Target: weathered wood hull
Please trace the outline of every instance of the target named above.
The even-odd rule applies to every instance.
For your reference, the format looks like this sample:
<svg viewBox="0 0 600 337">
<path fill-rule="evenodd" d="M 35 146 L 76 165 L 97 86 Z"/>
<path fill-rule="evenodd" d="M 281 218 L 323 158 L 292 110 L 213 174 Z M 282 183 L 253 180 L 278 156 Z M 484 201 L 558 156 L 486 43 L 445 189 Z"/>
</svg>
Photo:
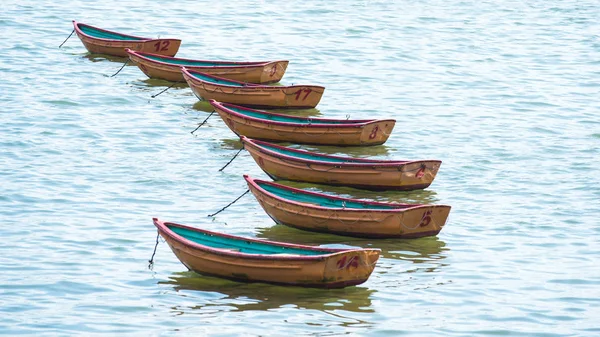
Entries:
<svg viewBox="0 0 600 337">
<path fill-rule="evenodd" d="M 385 164 L 356 164 L 346 165 L 334 162 L 316 161 L 306 160 L 305 158 L 279 155 L 260 146 L 261 141 L 252 140 L 242 137 L 244 146 L 262 170 L 275 180 L 287 180 L 353 187 L 371 190 L 414 190 L 427 188 L 435 178 L 441 164 L 440 160 L 426 160 L 410 161 Z M 277 147 L 274 143 L 269 146 Z"/>
<path fill-rule="evenodd" d="M 330 254 L 309 256 L 281 254 L 275 255 L 245 254 L 224 249 L 215 249 L 197 244 L 182 237 L 167 228 L 166 224 L 190 228 L 186 226 L 162 222 L 157 219 L 153 219 L 156 227 L 176 256 L 187 268 L 200 274 L 220 277 L 245 282 L 260 282 L 299 286 L 329 288 L 338 288 L 360 284 L 366 281 L 372 272 L 379 257 L 380 249 L 332 249 Z M 280 243 L 273 243 L 293 247 L 300 247 L 304 249 L 315 249 L 315 247 L 304 246 Z"/>
<path fill-rule="evenodd" d="M 181 63 L 203 62 L 218 64 L 214 66 L 194 66 L 186 65 L 186 68 L 191 69 L 212 75 L 243 82 L 266 84 L 279 82 L 284 75 L 288 65 L 289 61 L 285 60 L 280 61 L 258 62 L 238 62 L 208 61 L 192 60 L 177 58 L 168 58 L 154 59 L 149 57 L 153 53 L 140 53 L 131 50 L 127 52 L 132 63 L 139 67 L 142 72 L 151 78 L 162 79 L 174 82 L 183 82 L 184 78 L 181 71 Z"/>
<path fill-rule="evenodd" d="M 174 56 L 177 52 L 182 41 L 178 39 L 160 39 L 142 38 L 118 33 L 79 23 L 73 21 L 75 32 L 87 50 L 91 53 L 102 54 L 123 57 L 129 57 L 125 49 L 130 49 L 136 51 L 149 52 L 169 56 Z M 80 29 L 80 25 L 83 26 L 92 27 L 93 29 L 125 37 L 131 37 L 131 40 L 99 38 L 85 33 Z"/>
<path fill-rule="evenodd" d="M 210 75 L 183 68 L 182 71 L 184 78 L 196 96 L 202 100 L 209 100 L 213 99 L 220 102 L 256 107 L 283 108 L 315 108 L 318 104 L 324 92 L 325 88 L 320 86 L 305 86 L 301 85 L 287 86 L 270 86 L 245 83 L 240 83 L 244 86 L 231 86 L 214 83 L 201 80 L 191 74 L 198 73 L 212 77 L 216 77 Z"/>
<path fill-rule="evenodd" d="M 295 201 L 278 196 L 263 189 L 251 178 L 244 176 L 249 188 L 265 211 L 275 222 L 300 229 L 305 230 L 357 237 L 370 238 L 417 238 L 437 235 L 446 223 L 451 207 L 446 205 L 416 205 L 364 202 L 368 204 L 376 205 L 397 206 L 393 209 L 365 209 L 338 207 L 334 208 L 320 206 L 312 203 Z M 304 191 L 274 183 L 267 183 L 289 190 L 293 193 L 318 194 L 318 193 Z M 363 202 L 358 200 L 338 197 L 338 200 L 346 201 Z"/>
<path fill-rule="evenodd" d="M 386 142 L 395 125 L 395 120 L 363 120 L 359 121 L 343 120 L 344 124 L 321 124 L 318 119 L 313 119 L 311 123 L 301 123 L 279 122 L 267 119 L 253 118 L 236 112 L 221 103 L 210 100 L 211 104 L 226 124 L 234 133 L 254 139 L 287 142 L 302 144 L 333 145 L 342 146 L 362 146 L 379 145 Z M 235 108 L 244 108 L 240 105 Z M 269 114 L 274 117 L 278 114 Z M 251 109 L 246 109 L 250 111 L 258 111 Z M 268 112 L 260 111 L 264 114 Z"/>
</svg>

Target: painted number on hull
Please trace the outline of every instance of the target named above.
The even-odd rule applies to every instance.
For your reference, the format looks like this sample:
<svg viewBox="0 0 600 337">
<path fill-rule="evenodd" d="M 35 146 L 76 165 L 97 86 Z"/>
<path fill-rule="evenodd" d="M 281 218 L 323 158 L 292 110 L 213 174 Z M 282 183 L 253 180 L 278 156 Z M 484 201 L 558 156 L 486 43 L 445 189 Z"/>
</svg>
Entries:
<svg viewBox="0 0 600 337">
<path fill-rule="evenodd" d="M 303 96 L 302 101 L 304 101 L 312 91 L 311 89 L 307 88 L 305 89 L 300 89 L 295 93 L 296 97 L 296 101 L 300 100 L 301 95 L 304 91 L 304 93 L 307 93 Z"/>
<path fill-rule="evenodd" d="M 167 51 L 170 44 L 170 41 L 166 40 L 164 41 L 159 41 L 153 45 L 155 48 L 155 50 L 156 52 L 161 51 Z"/>
<path fill-rule="evenodd" d="M 379 131 L 379 127 L 377 126 L 375 126 L 375 127 L 369 135 L 369 139 L 375 139 L 377 136 L 377 132 Z"/>
<path fill-rule="evenodd" d="M 351 267 L 358 268 L 359 264 L 358 263 L 358 258 L 357 256 L 353 256 L 348 259 L 347 260 L 347 256 L 343 256 L 340 260 L 338 260 L 336 264 L 338 268 L 338 270 L 344 269 L 349 270 Z"/>
<path fill-rule="evenodd" d="M 419 170 L 416 172 L 415 177 L 419 179 L 423 177 L 425 175 L 425 171 L 426 167 L 424 164 L 423 166 L 421 166 Z"/>
<path fill-rule="evenodd" d="M 269 76 L 272 77 L 275 75 L 277 68 L 277 64 L 274 64 L 271 69 Z"/>
<path fill-rule="evenodd" d="M 420 223 L 419 226 L 420 227 L 425 227 L 427 226 L 431 223 L 432 219 L 431 217 L 432 211 L 433 210 L 429 210 L 424 213 Z"/>
</svg>

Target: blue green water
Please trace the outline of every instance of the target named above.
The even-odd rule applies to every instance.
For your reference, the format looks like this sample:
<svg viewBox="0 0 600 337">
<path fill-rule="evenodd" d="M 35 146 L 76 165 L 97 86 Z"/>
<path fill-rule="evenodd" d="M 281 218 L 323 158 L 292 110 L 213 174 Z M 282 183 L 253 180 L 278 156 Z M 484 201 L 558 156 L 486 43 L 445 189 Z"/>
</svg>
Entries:
<svg viewBox="0 0 600 337">
<path fill-rule="evenodd" d="M 572 1 L 277 1 L 218 2 L 198 1 L 77 2 L 7 0 L 0 7 L 0 100 L 0 217 L 0 335 L 264 335 L 461 336 L 480 335 L 561 336 L 600 335 L 600 99 L 600 5 L 592 0 Z M 168 82 L 148 79 L 137 67 L 127 66 L 113 79 L 123 60 L 89 55 L 75 35 L 59 50 L 58 46 L 72 30 L 72 20 L 136 36 L 181 38 L 183 42 L 177 56 L 192 59 L 245 61 L 279 59 L 291 60 L 282 84 L 318 84 L 328 88 L 317 109 L 296 114 L 307 116 L 398 119 L 396 126 L 386 145 L 359 149 L 307 146 L 301 147 L 326 153 L 385 159 L 439 159 L 444 161 L 434 183 L 425 191 L 382 193 L 300 184 L 294 186 L 384 201 L 450 204 L 452 209 L 448 223 L 437 237 L 414 240 L 363 240 L 303 232 L 274 224 L 250 194 L 213 219 L 207 217 L 247 190 L 241 174 L 268 179 L 245 151 L 223 173 L 218 171 L 240 146 L 235 136 L 215 114 L 197 133 L 189 134 L 211 109 L 182 84 L 152 99 Z M 238 235 L 311 244 L 377 247 L 384 253 L 369 281 L 359 286 L 333 291 L 237 283 L 190 274 L 163 242 L 159 243 L 153 271 L 147 268 L 156 237 L 152 216 Z"/>
</svg>

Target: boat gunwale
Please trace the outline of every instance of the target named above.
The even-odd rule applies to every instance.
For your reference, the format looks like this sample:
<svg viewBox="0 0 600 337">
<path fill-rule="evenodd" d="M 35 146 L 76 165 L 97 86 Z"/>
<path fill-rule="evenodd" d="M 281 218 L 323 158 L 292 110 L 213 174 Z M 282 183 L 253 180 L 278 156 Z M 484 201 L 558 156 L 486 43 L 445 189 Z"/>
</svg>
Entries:
<svg viewBox="0 0 600 337">
<path fill-rule="evenodd" d="M 97 27 L 72 20 L 75 30 L 79 33 L 87 37 L 92 39 L 105 41 L 116 42 L 145 42 L 155 40 L 177 40 L 175 39 L 156 39 L 131 35 L 108 30 Z M 82 31 L 79 27 L 79 25 L 86 26 L 91 28 L 97 30 L 126 37 L 135 38 L 131 40 L 123 40 L 113 39 L 101 38 L 90 35 Z"/>
<path fill-rule="evenodd" d="M 188 65 L 188 69 L 201 68 L 222 69 L 243 68 L 263 67 L 272 63 L 289 62 L 288 60 L 262 61 L 258 61 L 254 62 L 250 61 L 229 61 L 207 60 L 203 60 L 180 58 L 173 57 L 152 53 L 137 51 L 126 48 L 125 51 L 130 55 L 136 56 L 146 61 L 153 63 L 181 68 L 182 65 L 159 61 L 145 56 L 148 55 L 165 59 L 170 59 L 183 61 L 196 62 L 235 64 L 233 65 L 203 66 L 198 66 Z"/>
<path fill-rule="evenodd" d="M 222 87 L 238 89 L 269 89 L 274 90 L 281 91 L 292 88 L 306 88 L 306 87 L 323 89 L 321 90 L 325 91 L 325 87 L 317 85 L 300 85 L 282 86 L 278 86 L 259 84 L 239 81 L 235 80 L 231 80 L 227 78 L 216 76 L 199 71 L 181 65 L 180 69 L 185 78 L 187 76 L 193 82 L 199 82 L 203 84 L 207 84 L 219 87 Z M 217 83 L 206 81 L 198 78 L 193 75 L 194 73 L 198 74 L 202 76 L 211 78 L 222 81 L 229 82 L 237 83 L 237 86 Z M 314 91 L 320 94 L 324 93 L 322 92 Z"/>
<path fill-rule="evenodd" d="M 368 125 L 381 122 L 397 122 L 393 119 L 379 119 L 357 120 L 345 120 L 350 123 L 333 124 L 319 123 L 319 121 L 345 121 L 340 119 L 312 118 L 300 117 L 283 114 L 273 113 L 262 110 L 254 109 L 230 103 L 220 102 L 212 99 L 208 102 L 215 108 L 219 108 L 227 113 L 240 118 L 272 125 L 290 126 L 299 127 L 332 128 L 363 128 Z M 249 116 L 231 109 L 228 106 L 243 110 L 269 115 L 294 119 L 301 121 L 307 121 L 308 123 L 302 123 L 286 122 L 267 120 L 269 119 Z M 313 121 L 317 121 L 316 123 L 308 122 L 309 120 Z"/>
<path fill-rule="evenodd" d="M 278 200 L 293 204 L 316 209 L 321 210 L 359 212 L 395 213 L 400 213 L 411 210 L 434 207 L 435 208 L 452 208 L 448 205 L 418 204 L 396 203 L 389 203 L 334 196 L 323 193 L 308 191 L 272 182 L 259 179 L 255 179 L 244 173 L 243 177 L 249 185 L 251 185 L 265 194 Z M 392 207 L 397 206 L 404 207 L 406 208 L 384 209 L 360 209 L 356 208 L 330 207 L 304 203 L 285 198 L 266 190 L 258 184 L 262 183 L 294 192 L 299 193 L 312 195 L 337 200 L 354 202 L 377 206 L 388 206 Z"/>
<path fill-rule="evenodd" d="M 301 245 L 289 243 L 255 239 L 226 234 L 175 223 L 162 221 L 157 218 L 153 218 L 154 225 L 156 226 L 160 234 L 165 234 L 171 239 L 185 246 L 212 254 L 236 258 L 260 260 L 285 260 L 318 261 L 325 260 L 337 255 L 357 251 L 374 251 L 381 252 L 381 249 L 371 248 L 331 248 Z M 284 255 L 270 254 L 253 254 L 216 248 L 200 244 L 190 240 L 174 232 L 167 225 L 205 234 L 241 241 L 246 241 L 283 247 L 314 251 L 323 251 L 330 252 L 318 255 L 311 255 L 289 254 Z"/>
<path fill-rule="evenodd" d="M 441 164 L 441 160 L 401 160 L 397 161 L 387 160 L 382 160 L 359 158 L 354 158 L 322 154 L 305 150 L 294 149 L 259 140 L 251 139 L 242 135 L 240 138 L 243 144 L 247 143 L 257 148 L 261 152 L 272 157 L 281 158 L 298 162 L 307 163 L 307 162 L 317 164 L 328 166 L 336 166 L 340 168 L 345 167 L 358 167 L 362 168 L 369 167 L 375 167 L 379 168 L 386 167 L 390 167 L 405 166 L 410 164 L 432 162 Z M 261 146 L 262 145 L 272 147 L 295 153 L 300 153 L 341 160 L 348 160 L 359 161 L 357 162 L 332 162 L 312 159 L 308 159 L 289 155 L 277 152 Z M 398 170 L 402 172 L 400 167 Z"/>
</svg>

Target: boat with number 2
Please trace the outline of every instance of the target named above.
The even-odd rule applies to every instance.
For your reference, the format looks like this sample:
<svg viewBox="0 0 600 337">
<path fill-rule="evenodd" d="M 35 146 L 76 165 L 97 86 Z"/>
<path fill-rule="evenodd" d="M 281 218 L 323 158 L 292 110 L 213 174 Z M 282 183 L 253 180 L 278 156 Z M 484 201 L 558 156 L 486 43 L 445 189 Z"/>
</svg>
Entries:
<svg viewBox="0 0 600 337">
<path fill-rule="evenodd" d="M 126 48 L 137 51 L 151 52 L 162 55 L 173 56 L 177 53 L 181 43 L 180 39 L 157 39 L 133 36 L 119 33 L 99 28 L 89 25 L 77 22 L 73 19 L 74 30 L 79 38 L 90 53 L 94 53 L 124 57 L 129 57 L 125 50 Z"/>
<path fill-rule="evenodd" d="M 244 177 L 250 190 L 268 215 L 277 223 L 305 230 L 357 237 L 370 238 L 417 238 L 437 235 L 446 223 L 451 207 L 446 205 L 405 204 L 399 203 L 388 203 L 346 198 L 294 188 L 272 182 L 254 179 L 245 174 Z"/>
<path fill-rule="evenodd" d="M 427 188 L 433 181 L 442 162 L 438 160 L 418 160 L 414 161 L 400 160 L 383 160 L 365 159 L 326 155 L 277 145 L 270 143 L 241 136 L 244 147 L 251 155 L 263 171 L 275 180 L 287 180 L 345 186 L 373 190 L 413 190 Z"/>
<path fill-rule="evenodd" d="M 127 49 L 130 60 L 139 67 L 141 71 L 149 77 L 175 82 L 180 82 L 184 80 L 181 70 L 182 65 L 190 69 L 225 78 L 244 82 L 266 84 L 279 82 L 285 73 L 289 60 L 271 61 L 244 62 L 226 61 L 217 61 L 197 60 L 178 58 L 143 52 Z"/>
<path fill-rule="evenodd" d="M 374 269 L 380 254 L 380 249 L 344 248 L 331 248 L 308 246 L 246 238 L 214 232 L 169 222 L 164 222 L 154 218 L 153 221 L 159 233 L 165 240 L 179 260 L 190 270 L 201 274 L 247 282 L 259 282 L 321 288 L 339 288 L 360 284 L 366 281 Z"/>
<path fill-rule="evenodd" d="M 324 92 L 325 88 L 321 86 L 305 85 L 279 86 L 265 85 L 229 80 L 222 77 L 215 76 L 182 67 L 181 70 L 184 78 L 196 96 L 201 100 L 208 100 L 213 99 L 217 101 L 255 107 L 286 108 L 313 108 L 317 106 Z"/>
<path fill-rule="evenodd" d="M 379 145 L 386 142 L 394 127 L 396 121 L 392 119 L 380 120 L 375 119 L 361 120 L 334 119 L 297 117 L 288 115 L 271 113 L 231 104 L 218 102 L 214 100 L 208 101 L 231 130 L 238 135 L 243 135 L 253 139 L 288 142 L 302 144 L 336 145 L 341 146 L 352 146 Z"/>
</svg>

